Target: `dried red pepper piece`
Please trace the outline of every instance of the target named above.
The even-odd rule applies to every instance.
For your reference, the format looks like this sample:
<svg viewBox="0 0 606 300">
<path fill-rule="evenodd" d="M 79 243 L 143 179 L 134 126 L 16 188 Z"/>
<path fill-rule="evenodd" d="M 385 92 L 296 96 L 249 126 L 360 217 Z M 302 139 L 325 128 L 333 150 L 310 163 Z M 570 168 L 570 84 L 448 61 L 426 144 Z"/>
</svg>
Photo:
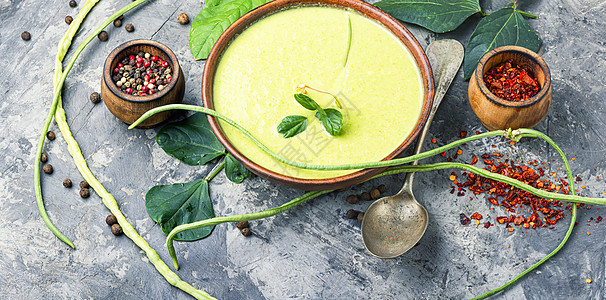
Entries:
<svg viewBox="0 0 606 300">
<path fill-rule="evenodd" d="M 472 219 L 479 220 L 483 218 L 484 217 L 480 214 L 476 212 L 472 214 L 470 218 Z"/>
<path fill-rule="evenodd" d="M 523 101 L 528 99 L 537 94 L 540 88 L 537 79 L 532 75 L 531 71 L 518 65 L 514 65 L 513 59 L 510 59 L 492 68 L 486 73 L 484 75 L 484 81 L 489 90 L 498 97 L 510 101 Z"/>
</svg>

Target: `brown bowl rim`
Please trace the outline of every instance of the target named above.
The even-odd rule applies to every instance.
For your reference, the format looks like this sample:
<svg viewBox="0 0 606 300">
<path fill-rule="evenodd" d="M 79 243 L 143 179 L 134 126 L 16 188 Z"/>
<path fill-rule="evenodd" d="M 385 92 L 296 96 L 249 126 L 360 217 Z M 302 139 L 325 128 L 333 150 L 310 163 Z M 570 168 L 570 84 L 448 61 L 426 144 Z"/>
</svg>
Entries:
<svg viewBox="0 0 606 300">
<path fill-rule="evenodd" d="M 551 80 L 550 71 L 546 63 L 538 54 L 531 50 L 520 46 L 501 46 L 486 53 L 480 60 L 475 70 L 476 75 L 475 78 L 476 82 L 484 96 L 491 101 L 499 105 L 507 107 L 523 108 L 531 106 L 538 102 L 546 96 L 551 87 Z M 545 74 L 545 82 L 537 94 L 527 100 L 521 101 L 509 101 L 497 96 L 490 91 L 484 82 L 483 77 L 484 73 L 488 70 L 485 70 L 487 62 L 500 53 L 515 52 L 525 55 L 541 67 L 543 74 Z"/>
<path fill-rule="evenodd" d="M 275 0 L 259 7 L 249 12 L 234 22 L 219 38 L 211 50 L 205 65 L 202 82 L 202 93 L 204 106 L 213 110 L 212 95 L 212 85 L 217 64 L 223 52 L 233 38 L 243 31 L 251 24 L 265 16 L 295 6 L 309 6 L 326 5 L 334 7 L 353 9 L 358 13 L 381 24 L 391 31 L 405 45 L 412 55 L 419 69 L 425 95 L 421 114 L 413 130 L 405 140 L 393 151 L 382 160 L 390 160 L 398 156 L 413 143 L 427 120 L 432 104 L 434 93 L 434 85 L 431 67 L 423 49 L 411 32 L 395 19 L 372 5 L 356 0 Z M 386 168 L 364 169 L 348 174 L 335 177 L 319 179 L 307 179 L 287 176 L 267 169 L 253 162 L 240 153 L 229 141 L 222 131 L 217 119 L 209 115 L 208 118 L 211 128 L 219 140 L 231 154 L 253 172 L 272 181 L 291 187 L 306 190 L 326 190 L 335 189 L 352 185 L 370 178 Z"/>
<path fill-rule="evenodd" d="M 137 39 L 135 40 L 131 40 L 124 43 L 115 48 L 107 57 L 104 65 L 103 78 L 107 87 L 112 91 L 112 93 L 121 99 L 129 102 L 138 103 L 147 103 L 155 101 L 161 98 L 170 92 L 175 86 L 181 75 L 180 65 L 176 56 L 170 48 L 163 44 L 156 41 L 144 39 Z M 141 96 L 135 96 L 129 95 L 121 91 L 111 79 L 111 65 L 118 57 L 118 56 L 126 51 L 130 48 L 139 45 L 149 45 L 165 53 L 170 58 L 171 62 L 170 62 L 173 69 L 173 76 L 170 83 L 161 91 L 153 95 Z"/>
</svg>

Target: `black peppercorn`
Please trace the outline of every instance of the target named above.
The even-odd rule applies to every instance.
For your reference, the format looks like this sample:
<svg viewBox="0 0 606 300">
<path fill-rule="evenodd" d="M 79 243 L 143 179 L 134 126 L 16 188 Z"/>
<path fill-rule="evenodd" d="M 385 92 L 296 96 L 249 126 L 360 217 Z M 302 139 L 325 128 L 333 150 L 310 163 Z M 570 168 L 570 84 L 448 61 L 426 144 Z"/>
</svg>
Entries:
<svg viewBox="0 0 606 300">
<path fill-rule="evenodd" d="M 122 21 L 119 19 L 115 19 L 113 23 L 115 27 L 121 27 L 122 25 Z"/>
<path fill-rule="evenodd" d="M 369 193 L 368 192 L 364 192 L 361 194 L 361 198 L 366 201 L 368 201 L 372 199 Z"/>
<path fill-rule="evenodd" d="M 72 187 L 72 183 L 71 179 L 67 178 L 65 180 L 64 178 L 63 185 L 63 186 L 67 188 L 71 188 Z"/>
<path fill-rule="evenodd" d="M 82 188 L 79 193 L 82 198 L 88 198 L 90 195 L 90 190 L 87 188 Z"/>
<path fill-rule="evenodd" d="M 123 233 L 123 231 L 120 225 L 118 224 L 113 224 L 112 226 L 111 224 L 111 228 L 112 234 L 114 234 L 116 236 L 122 235 Z"/>
<path fill-rule="evenodd" d="M 101 97 L 99 93 L 98 92 L 94 92 L 92 93 L 91 93 L 90 97 L 90 101 L 96 104 L 97 102 L 98 104 L 101 100 Z"/>
<path fill-rule="evenodd" d="M 129 32 L 133 32 L 135 28 L 134 28 L 133 24 L 129 24 L 131 23 L 125 25 L 125 27 L 126 31 Z"/>
<path fill-rule="evenodd" d="M 21 35 L 21 38 L 26 41 L 30 40 L 31 39 L 31 35 L 28 31 L 24 31 Z"/>
<path fill-rule="evenodd" d="M 376 199 L 375 200 L 379 198 L 381 194 L 379 190 L 375 188 L 370 191 L 370 195 L 372 199 Z"/>
<path fill-rule="evenodd" d="M 87 181 L 84 180 L 79 183 L 80 188 L 88 188 L 90 187 Z"/>
<path fill-rule="evenodd" d="M 376 188 L 378 189 L 380 193 L 385 193 L 387 190 L 386 186 L 383 184 L 380 185 Z"/>
<path fill-rule="evenodd" d="M 358 212 L 352 209 L 351 209 L 346 212 L 346 217 L 349 219 L 353 219 L 357 218 Z"/>
<path fill-rule="evenodd" d="M 117 224 L 117 218 L 112 214 L 111 214 L 106 217 L 106 221 L 107 225 L 111 226 L 115 224 Z"/>
<path fill-rule="evenodd" d="M 350 204 L 356 204 L 358 200 L 358 197 L 355 195 L 349 195 L 346 199 L 346 201 Z"/>
<path fill-rule="evenodd" d="M 241 231 L 242 235 L 246 236 L 250 236 L 252 233 L 250 229 L 248 228 L 243 228 Z"/>
<path fill-rule="evenodd" d="M 68 25 L 72 23 L 71 22 L 73 21 L 73 18 L 70 16 L 66 16 L 65 19 L 65 21 Z"/>
<path fill-rule="evenodd" d="M 364 213 L 362 212 L 360 212 L 359 214 L 358 212 L 357 219 L 359 222 L 362 222 L 364 217 Z"/>
<path fill-rule="evenodd" d="M 46 161 L 47 163 L 48 157 L 46 153 L 42 153 L 41 156 L 41 160 L 40 158 L 41 162 L 45 163 Z"/>
<path fill-rule="evenodd" d="M 101 31 L 98 35 L 99 40 L 103 41 L 107 41 L 108 39 L 108 33 L 105 31 Z"/>
<path fill-rule="evenodd" d="M 69 6 L 72 7 L 72 8 L 77 6 L 77 2 L 74 0 L 70 0 L 69 2 Z"/>
<path fill-rule="evenodd" d="M 179 24 L 185 25 L 189 23 L 189 18 L 187 14 L 183 13 L 182 13 L 178 15 L 177 20 Z"/>
<path fill-rule="evenodd" d="M 248 221 L 243 221 L 239 222 L 235 222 L 235 226 L 239 229 L 243 229 L 249 227 L 249 225 Z"/>
<path fill-rule="evenodd" d="M 122 16 L 121 14 L 117 19 L 117 20 L 121 20 L 121 22 L 124 18 L 123 14 Z"/>
<path fill-rule="evenodd" d="M 46 135 L 47 138 L 51 141 L 53 141 L 56 137 L 54 132 L 52 131 L 48 131 Z"/>
<path fill-rule="evenodd" d="M 53 172 L 53 168 L 51 164 L 45 164 L 43 167 L 43 171 L 47 174 L 52 174 Z"/>
</svg>

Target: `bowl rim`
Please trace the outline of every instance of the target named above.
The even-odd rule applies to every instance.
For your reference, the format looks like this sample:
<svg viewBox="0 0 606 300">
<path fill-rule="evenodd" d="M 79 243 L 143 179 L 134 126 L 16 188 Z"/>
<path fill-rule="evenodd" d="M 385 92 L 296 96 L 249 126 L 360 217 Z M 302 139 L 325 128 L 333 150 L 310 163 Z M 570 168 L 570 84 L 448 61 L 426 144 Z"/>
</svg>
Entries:
<svg viewBox="0 0 606 300">
<path fill-rule="evenodd" d="M 491 101 L 499 105 L 507 107 L 522 108 L 531 106 L 538 102 L 545 97 L 551 88 L 551 80 L 550 71 L 544 60 L 535 52 L 529 49 L 519 46 L 508 45 L 496 48 L 484 54 L 475 69 L 475 80 L 481 91 L 484 96 Z M 539 66 L 545 76 L 545 82 L 537 94 L 527 100 L 521 101 L 512 101 L 506 100 L 497 96 L 491 92 L 484 82 L 483 77 L 488 61 L 500 53 L 515 52 L 527 56 Z"/>
<path fill-rule="evenodd" d="M 377 22 L 393 33 L 406 47 L 411 54 L 419 69 L 424 93 L 421 113 L 412 131 L 401 144 L 382 160 L 390 160 L 398 156 L 415 141 L 427 120 L 432 105 L 434 94 L 434 85 L 431 67 L 423 49 L 413 35 L 404 26 L 391 16 L 372 5 L 356 0 L 275 0 L 261 6 L 249 12 L 237 20 L 222 34 L 214 45 L 206 62 L 202 80 L 202 96 L 204 106 L 213 110 L 212 93 L 212 84 L 217 65 L 224 51 L 232 40 L 250 25 L 261 18 L 294 6 L 317 6 L 326 5 L 331 7 L 348 8 L 354 10 L 361 15 Z M 320 179 L 308 179 L 288 176 L 267 169 L 250 160 L 236 149 L 230 142 L 223 132 L 217 119 L 208 115 L 208 120 L 213 131 L 219 140 L 232 155 L 254 173 L 274 182 L 291 187 L 306 190 L 325 190 L 336 189 L 352 185 L 371 178 L 386 168 L 364 169 L 340 176 Z"/>
<path fill-rule="evenodd" d="M 175 86 L 181 75 L 180 65 L 176 56 L 172 51 L 172 50 L 165 45 L 156 41 L 145 39 L 135 39 L 123 43 L 115 48 L 107 57 L 104 64 L 103 75 L 103 79 L 106 85 L 113 94 L 125 101 L 136 103 L 147 103 L 155 101 L 161 98 L 170 92 Z M 123 53 L 133 47 L 139 45 L 149 45 L 165 53 L 170 58 L 173 71 L 173 75 L 170 83 L 161 91 L 153 95 L 139 96 L 128 95 L 120 90 L 111 78 L 111 64 Z"/>
</svg>

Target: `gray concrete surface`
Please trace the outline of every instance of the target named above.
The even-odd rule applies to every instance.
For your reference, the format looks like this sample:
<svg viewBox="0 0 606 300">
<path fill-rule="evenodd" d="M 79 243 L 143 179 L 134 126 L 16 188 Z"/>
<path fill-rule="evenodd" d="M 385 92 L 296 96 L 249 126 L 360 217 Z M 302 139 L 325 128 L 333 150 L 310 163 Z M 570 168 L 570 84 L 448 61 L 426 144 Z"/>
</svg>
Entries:
<svg viewBox="0 0 606 300">
<path fill-rule="evenodd" d="M 449 170 L 417 174 L 414 192 L 429 211 L 430 224 L 421 244 L 397 259 L 378 260 L 364 250 L 358 222 L 344 218 L 349 208 L 364 210 L 369 203 L 347 204 L 344 197 L 385 183 L 390 195 L 398 190 L 404 175 L 383 178 L 321 197 L 275 217 L 250 223 L 255 234 L 245 239 L 232 224 L 219 225 L 208 239 L 191 243 L 175 243 L 181 264 L 178 276 L 221 299 L 458 299 L 475 297 L 506 282 L 554 249 L 566 231 L 566 222 L 557 223 L 556 228 L 509 232 L 503 227 L 460 226 L 457 215 L 479 211 L 493 222 L 501 207 L 493 211 L 484 197 L 457 197 L 449 193 Z M 77 183 L 81 180 L 55 123 L 51 127 L 59 136 L 44 147 L 56 172 L 43 178 L 43 194 L 50 217 L 78 247 L 74 251 L 53 236 L 39 217 L 33 190 L 33 163 L 36 144 L 50 101 L 57 42 L 67 29 L 63 17 L 76 14 L 79 8 L 69 8 L 68 1 L 0 0 L 0 64 L 3 75 L 0 79 L 0 257 L 0 299 L 190 299 L 188 295 L 169 285 L 147 260 L 143 253 L 125 236 L 114 238 L 104 220 L 108 212 L 97 195 L 81 200 L 76 188 L 66 189 L 60 184 L 67 176 Z M 144 193 L 154 185 L 188 181 L 202 177 L 211 167 L 189 167 L 166 155 L 153 140 L 158 129 L 130 131 L 101 104 L 93 105 L 88 99 L 89 93 L 99 90 L 102 63 L 111 50 L 118 45 L 134 38 L 148 38 L 164 43 L 176 53 L 187 77 L 185 103 L 201 104 L 200 84 L 204 61 L 193 61 L 188 44 L 189 27 L 176 23 L 177 14 L 184 11 L 193 19 L 204 5 L 199 1 L 153 0 L 125 16 L 125 23 L 133 23 L 137 29 L 131 34 L 120 28 L 108 27 L 109 42 L 93 41 L 80 57 L 65 84 L 64 99 L 68 121 L 93 172 L 118 201 L 127 218 L 166 262 L 170 262 L 160 228 L 148 217 L 144 205 Z M 544 0 L 523 2 L 522 8 L 540 17 L 529 22 L 545 42 L 541 54 L 550 67 L 553 80 L 553 104 L 546 118 L 535 128 L 550 135 L 571 158 L 572 171 L 583 178 L 581 194 L 604 197 L 606 169 L 605 151 L 606 89 L 606 1 Z M 587 220 L 606 211 L 594 209 L 581 210 L 577 228 L 562 252 L 496 298 L 507 299 L 606 299 L 605 239 L 606 224 L 586 226 Z M 216 216 L 257 211 L 277 206 L 303 193 L 275 185 L 257 177 L 239 185 L 231 183 L 221 173 L 210 186 Z M 435 147 L 455 140 L 460 130 L 484 130 L 471 110 L 466 98 L 467 84 L 459 73 L 439 110 L 429 135 L 438 141 L 425 147 Z M 512 147 L 499 142 L 497 149 L 516 157 L 549 162 L 557 156 L 540 141 L 526 140 Z M 130 0 L 101 1 L 86 20 L 74 44 L 78 45 L 101 21 Z M 465 44 L 479 18 L 474 16 L 453 33 L 435 35 L 415 26 L 408 26 L 423 46 L 436 39 L 456 38 Z M 469 161 L 470 155 L 492 151 L 490 140 L 464 145 L 462 160 Z M 507 1 L 481 1 L 484 10 L 490 12 L 505 5 Z M 554 162 L 547 167 L 562 175 L 561 163 Z M 31 41 L 22 41 L 20 35 L 25 29 L 32 33 Z M 432 163 L 443 159 L 439 157 L 427 160 Z"/>
</svg>

